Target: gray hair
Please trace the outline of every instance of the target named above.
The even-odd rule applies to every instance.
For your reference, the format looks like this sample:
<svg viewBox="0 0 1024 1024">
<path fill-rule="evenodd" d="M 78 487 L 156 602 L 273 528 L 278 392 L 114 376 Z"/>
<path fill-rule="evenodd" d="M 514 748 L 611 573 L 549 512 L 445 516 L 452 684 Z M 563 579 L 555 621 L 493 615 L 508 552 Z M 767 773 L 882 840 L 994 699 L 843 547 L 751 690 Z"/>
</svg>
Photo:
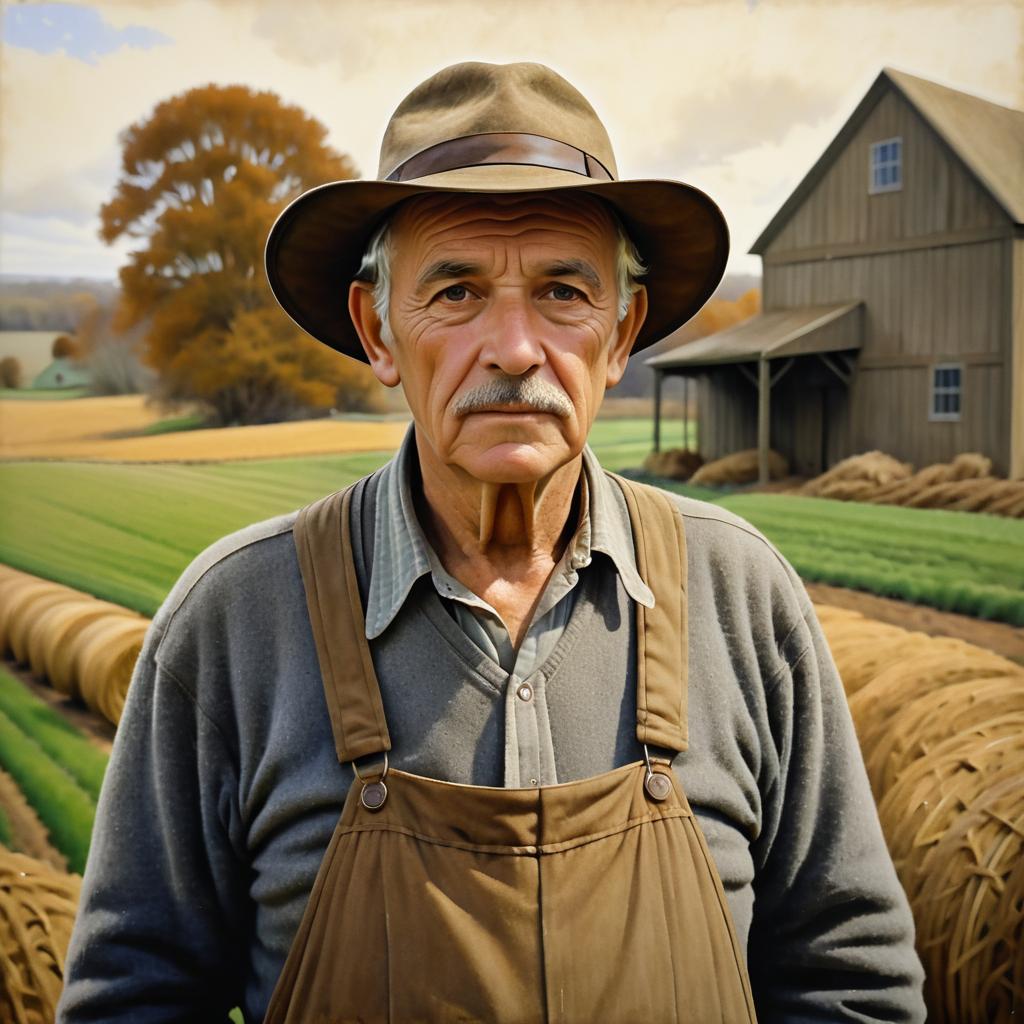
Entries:
<svg viewBox="0 0 1024 1024">
<path fill-rule="evenodd" d="M 373 285 L 373 306 L 381 324 L 381 339 L 389 348 L 395 339 L 389 323 L 391 280 L 390 270 L 393 250 L 391 231 L 392 218 L 388 217 L 375 230 L 366 247 L 356 278 Z M 615 227 L 617 236 L 616 267 L 618 298 L 618 320 L 622 321 L 628 312 L 633 295 L 641 288 L 640 279 L 647 271 L 636 247 L 630 238 L 621 220 L 613 209 L 606 205 Z"/>
</svg>

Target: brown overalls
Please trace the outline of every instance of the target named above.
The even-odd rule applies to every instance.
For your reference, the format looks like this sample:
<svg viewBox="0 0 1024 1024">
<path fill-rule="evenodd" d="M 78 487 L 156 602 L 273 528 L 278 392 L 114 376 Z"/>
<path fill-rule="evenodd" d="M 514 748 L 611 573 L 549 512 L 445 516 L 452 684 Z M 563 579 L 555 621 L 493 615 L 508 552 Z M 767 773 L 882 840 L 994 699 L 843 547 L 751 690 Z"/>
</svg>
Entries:
<svg viewBox="0 0 1024 1024">
<path fill-rule="evenodd" d="M 732 1024 L 755 1021 L 749 982 L 718 874 L 680 784 L 668 765 L 648 758 L 647 743 L 678 752 L 686 749 L 687 650 L 684 537 L 681 515 L 659 492 L 618 478 L 627 498 L 640 574 L 656 596 L 652 610 L 637 604 L 637 734 L 645 759 L 575 782 L 522 790 L 447 783 L 387 767 L 389 734 L 369 648 L 349 535 L 349 490 L 303 508 L 295 525 L 295 537 L 338 755 L 342 764 L 375 754 L 373 771 L 358 771 L 320 868 L 301 924 L 267 1010 L 266 1024 L 325 1024 L 393 1022 L 680 1022 Z"/>
</svg>

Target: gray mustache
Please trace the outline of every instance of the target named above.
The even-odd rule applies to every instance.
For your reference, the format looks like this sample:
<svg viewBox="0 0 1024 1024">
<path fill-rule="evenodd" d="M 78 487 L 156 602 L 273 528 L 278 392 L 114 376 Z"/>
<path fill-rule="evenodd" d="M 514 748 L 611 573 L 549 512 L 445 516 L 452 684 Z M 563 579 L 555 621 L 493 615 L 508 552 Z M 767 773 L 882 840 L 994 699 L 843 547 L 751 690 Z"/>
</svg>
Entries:
<svg viewBox="0 0 1024 1024">
<path fill-rule="evenodd" d="M 510 405 L 526 406 L 534 411 L 556 415 L 563 418 L 571 417 L 573 405 L 564 393 L 551 383 L 532 376 L 528 377 L 509 377 L 493 381 L 472 389 L 460 397 L 453 406 L 454 415 L 461 416 L 476 412 L 491 411 L 498 407 Z"/>
</svg>

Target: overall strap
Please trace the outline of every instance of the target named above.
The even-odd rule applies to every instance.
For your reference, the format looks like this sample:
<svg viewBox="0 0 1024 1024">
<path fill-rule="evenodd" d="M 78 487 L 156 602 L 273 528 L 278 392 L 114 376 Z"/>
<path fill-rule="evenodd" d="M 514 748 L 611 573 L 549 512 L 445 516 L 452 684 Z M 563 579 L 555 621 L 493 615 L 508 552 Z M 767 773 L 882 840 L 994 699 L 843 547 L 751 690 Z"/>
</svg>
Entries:
<svg viewBox="0 0 1024 1024">
<path fill-rule="evenodd" d="M 369 754 L 379 754 L 392 748 L 379 687 L 365 633 L 365 621 L 350 537 L 350 507 L 355 484 L 304 507 L 299 513 L 293 531 L 303 583 L 339 761 L 346 763 Z"/>
<path fill-rule="evenodd" d="M 621 487 L 627 503 L 633 532 L 639 574 L 655 596 L 655 606 L 649 609 L 637 602 L 637 738 L 641 742 L 681 752 L 688 748 L 687 706 L 688 674 L 687 554 L 682 515 L 673 501 L 660 490 L 608 473 Z"/>
</svg>

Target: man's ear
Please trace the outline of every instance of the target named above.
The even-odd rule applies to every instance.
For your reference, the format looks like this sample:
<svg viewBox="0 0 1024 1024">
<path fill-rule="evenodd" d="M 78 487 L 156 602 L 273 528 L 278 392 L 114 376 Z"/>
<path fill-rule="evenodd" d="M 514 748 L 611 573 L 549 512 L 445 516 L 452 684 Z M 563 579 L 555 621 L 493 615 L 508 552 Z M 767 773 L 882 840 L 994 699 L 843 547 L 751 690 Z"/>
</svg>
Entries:
<svg viewBox="0 0 1024 1024">
<path fill-rule="evenodd" d="M 642 326 L 646 318 L 648 307 L 646 288 L 642 286 L 633 294 L 626 316 L 616 326 L 616 334 L 612 341 L 608 357 L 606 381 L 606 388 L 612 388 L 620 381 L 625 371 L 631 351 Z"/>
<path fill-rule="evenodd" d="M 354 326 L 370 365 L 377 379 L 387 387 L 396 387 L 400 381 L 400 375 L 391 349 L 382 339 L 382 325 L 374 307 L 373 286 L 365 282 L 353 281 L 350 286 L 348 301 L 348 310 Z"/>
</svg>

